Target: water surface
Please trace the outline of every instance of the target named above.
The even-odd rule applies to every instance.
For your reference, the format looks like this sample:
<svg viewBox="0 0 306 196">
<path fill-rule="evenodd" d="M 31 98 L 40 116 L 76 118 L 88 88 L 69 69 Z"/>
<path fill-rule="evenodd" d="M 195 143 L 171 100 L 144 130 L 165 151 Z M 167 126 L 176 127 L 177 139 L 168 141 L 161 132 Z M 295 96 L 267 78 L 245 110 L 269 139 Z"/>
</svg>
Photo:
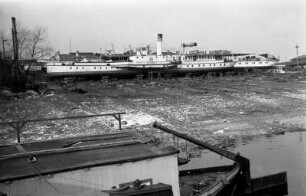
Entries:
<svg viewBox="0 0 306 196">
<path fill-rule="evenodd" d="M 289 196 L 302 196 L 306 195 L 306 132 L 297 132 L 293 133 L 287 133 L 284 135 L 279 135 L 271 137 L 263 136 L 255 139 L 246 144 L 242 143 L 238 143 L 231 151 L 236 152 L 240 152 L 241 155 L 250 159 L 251 167 L 251 174 L 252 178 L 278 173 L 283 171 L 287 171 L 288 182 Z M 190 164 L 183 166 L 179 169 L 195 168 L 215 166 L 218 165 L 231 164 L 232 162 L 225 158 L 210 152 L 203 150 L 201 154 L 201 158 L 196 158 L 191 161 Z"/>
</svg>

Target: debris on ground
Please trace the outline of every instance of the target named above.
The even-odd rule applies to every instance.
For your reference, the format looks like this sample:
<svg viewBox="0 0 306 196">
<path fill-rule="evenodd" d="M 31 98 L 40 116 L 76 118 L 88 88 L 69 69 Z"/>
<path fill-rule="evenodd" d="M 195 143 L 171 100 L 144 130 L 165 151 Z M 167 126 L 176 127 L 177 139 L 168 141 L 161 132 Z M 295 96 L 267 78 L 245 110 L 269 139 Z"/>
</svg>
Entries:
<svg viewBox="0 0 306 196">
<path fill-rule="evenodd" d="M 19 94 L 12 93 L 8 90 L 1 90 L 0 95 L 5 102 L 1 103 L 0 111 L 2 120 L 12 120 L 46 118 L 89 115 L 117 112 L 126 112 L 121 116 L 123 129 L 131 129 L 152 138 L 160 137 L 160 133 L 150 127 L 154 121 L 161 122 L 174 129 L 191 134 L 204 141 L 224 146 L 231 145 L 237 141 L 247 141 L 259 135 L 270 135 L 296 131 L 306 131 L 305 117 L 306 113 L 306 87 L 303 82 L 306 78 L 304 74 L 260 75 L 256 73 L 251 75 L 203 78 L 202 76 L 197 77 L 189 75 L 181 78 L 176 77 L 157 80 L 140 80 L 103 78 L 97 81 L 65 79 L 61 82 L 48 82 L 48 88 L 40 94 L 32 90 Z M 110 133 L 119 131 L 118 120 L 112 116 L 72 120 L 54 121 L 52 125 L 45 123 L 30 124 L 24 127 L 22 135 L 23 141 L 48 139 L 90 134 Z M 0 143 L 14 142 L 14 134 L 8 134 L 10 127 L 4 127 L 0 135 Z M 36 99 L 26 99 L 31 96 Z"/>
</svg>

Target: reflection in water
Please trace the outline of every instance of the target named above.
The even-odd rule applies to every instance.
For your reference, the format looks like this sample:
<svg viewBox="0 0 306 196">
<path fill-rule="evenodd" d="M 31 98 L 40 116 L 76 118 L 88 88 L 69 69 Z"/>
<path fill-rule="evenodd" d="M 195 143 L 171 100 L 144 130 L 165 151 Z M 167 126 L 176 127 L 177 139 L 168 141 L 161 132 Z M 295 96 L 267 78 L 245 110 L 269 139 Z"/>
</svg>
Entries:
<svg viewBox="0 0 306 196">
<path fill-rule="evenodd" d="M 250 159 L 251 167 L 251 172 L 252 178 L 268 175 L 284 171 L 287 171 L 288 180 L 289 196 L 297 196 L 306 195 L 306 141 L 305 143 L 306 136 L 306 132 L 297 132 L 293 133 L 287 133 L 283 135 L 268 136 L 248 137 L 240 138 L 240 140 L 236 139 L 219 140 L 219 142 L 230 146 L 229 149 L 233 152 L 240 152 L 241 155 Z M 233 163 L 231 161 L 207 150 L 201 150 L 202 154 L 201 158 L 192 159 L 189 164 L 180 167 L 181 170 L 191 168 L 210 167 L 218 165 L 225 165 Z"/>
</svg>

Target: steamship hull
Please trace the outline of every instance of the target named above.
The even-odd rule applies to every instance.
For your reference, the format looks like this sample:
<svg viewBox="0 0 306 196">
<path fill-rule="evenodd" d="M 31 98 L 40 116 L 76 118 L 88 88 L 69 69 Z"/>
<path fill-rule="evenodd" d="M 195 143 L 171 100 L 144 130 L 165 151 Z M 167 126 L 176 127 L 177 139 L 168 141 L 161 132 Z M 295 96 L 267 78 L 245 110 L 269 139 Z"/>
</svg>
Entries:
<svg viewBox="0 0 306 196">
<path fill-rule="evenodd" d="M 68 65 L 60 66 L 47 66 L 47 74 L 49 78 L 64 77 L 87 77 L 118 76 L 132 76 L 144 74 L 154 71 L 158 72 L 162 74 L 181 74 L 192 73 L 217 72 L 228 71 L 233 69 L 233 66 L 230 64 L 219 66 L 199 64 L 200 65 L 193 65 L 193 67 L 184 65 L 177 65 L 173 66 L 165 65 L 159 66 L 129 65 L 124 67 L 100 66 L 66 66 Z"/>
<path fill-rule="evenodd" d="M 56 66 L 48 66 L 47 69 L 47 74 L 49 78 L 64 77 L 81 77 L 110 76 L 122 76 L 137 75 L 142 73 L 141 70 L 129 69 L 119 68 L 115 68 L 108 66 Z"/>
</svg>

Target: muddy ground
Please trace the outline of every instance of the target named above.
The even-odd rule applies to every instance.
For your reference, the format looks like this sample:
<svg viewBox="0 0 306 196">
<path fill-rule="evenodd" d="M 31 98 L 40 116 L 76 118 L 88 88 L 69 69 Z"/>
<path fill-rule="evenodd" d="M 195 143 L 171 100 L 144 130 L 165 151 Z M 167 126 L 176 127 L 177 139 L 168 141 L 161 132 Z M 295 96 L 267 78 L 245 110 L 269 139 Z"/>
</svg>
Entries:
<svg viewBox="0 0 306 196">
<path fill-rule="evenodd" d="M 106 79 L 95 81 L 74 80 L 48 81 L 49 90 L 37 95 L 13 97 L 1 94 L 0 117 L 1 122 L 60 117 L 109 113 L 114 112 L 126 112 L 122 117 L 122 131 L 131 130 L 139 132 L 151 138 L 162 135 L 151 126 L 155 120 L 176 130 L 185 131 L 197 138 L 220 146 L 229 148 L 236 145 L 237 141 L 245 143 L 259 136 L 270 136 L 274 134 L 281 134 L 288 131 L 306 131 L 306 72 L 280 74 L 256 73 L 238 76 L 213 77 L 205 78 L 198 76 L 153 80 L 119 79 Z M 36 123 L 26 123 L 22 130 L 21 137 L 22 142 L 51 139 L 91 134 L 118 132 L 118 121 L 112 116 L 71 120 L 51 121 Z M 9 125 L 0 125 L 0 143 L 5 144 L 16 142 L 16 133 Z"/>
</svg>

